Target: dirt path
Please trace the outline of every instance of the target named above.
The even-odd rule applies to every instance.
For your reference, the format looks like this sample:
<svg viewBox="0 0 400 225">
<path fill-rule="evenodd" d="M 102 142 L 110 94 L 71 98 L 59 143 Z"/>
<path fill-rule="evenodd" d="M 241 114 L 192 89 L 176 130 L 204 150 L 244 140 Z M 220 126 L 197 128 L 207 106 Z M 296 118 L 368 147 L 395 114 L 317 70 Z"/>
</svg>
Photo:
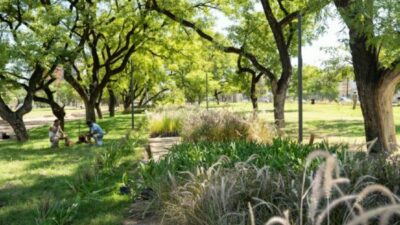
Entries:
<svg viewBox="0 0 400 225">
<path fill-rule="evenodd" d="M 147 209 L 150 207 L 151 201 L 138 200 L 131 205 L 129 210 L 128 217 L 123 223 L 123 225 L 158 225 L 162 224 L 162 215 L 158 215 L 151 212 L 147 213 Z M 156 161 L 160 160 L 164 155 L 168 153 L 169 149 L 175 144 L 179 143 L 181 141 L 180 137 L 169 137 L 167 138 L 151 138 L 149 141 L 149 146 L 146 147 L 146 155 L 144 152 L 144 159 L 147 160 L 151 157 Z"/>
<path fill-rule="evenodd" d="M 29 129 L 42 126 L 47 124 L 51 125 L 52 123 L 56 118 L 52 115 L 44 115 L 46 116 L 41 116 L 32 118 L 28 118 L 24 119 L 25 124 L 27 129 Z M 0 133 L 4 132 L 8 134 L 12 134 L 14 132 L 13 131 L 10 125 L 5 121 L 1 119 L 0 120 Z M 65 118 L 66 121 L 69 121 L 84 118 L 85 114 L 83 113 L 74 113 L 67 115 Z"/>
</svg>

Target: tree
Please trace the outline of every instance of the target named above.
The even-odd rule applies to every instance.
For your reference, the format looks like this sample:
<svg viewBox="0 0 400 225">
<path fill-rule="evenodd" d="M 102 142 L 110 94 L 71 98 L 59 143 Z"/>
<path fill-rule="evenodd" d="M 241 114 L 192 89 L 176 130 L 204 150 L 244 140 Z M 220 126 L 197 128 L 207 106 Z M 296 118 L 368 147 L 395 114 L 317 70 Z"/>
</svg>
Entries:
<svg viewBox="0 0 400 225">
<path fill-rule="evenodd" d="M 272 88 L 271 88 L 274 98 L 274 114 L 276 126 L 281 129 L 284 125 L 284 108 L 289 79 L 292 75 L 292 67 L 290 59 L 291 52 L 296 50 L 291 48 L 295 39 L 295 35 L 296 28 L 294 22 L 301 9 L 303 14 L 315 6 L 306 8 L 304 2 L 300 1 L 284 2 L 281 0 L 273 1 L 276 3 L 272 7 L 269 0 L 261 0 L 263 7 L 264 13 L 273 36 L 275 44 L 278 50 L 278 56 L 280 64 L 279 70 L 274 71 L 272 64 L 267 66 L 259 63 L 263 61 L 253 52 L 247 51 L 242 42 L 242 47 L 238 47 L 220 42 L 220 38 L 216 38 L 209 34 L 206 29 L 202 29 L 205 25 L 200 22 L 192 22 L 184 18 L 184 12 L 177 10 L 168 10 L 169 2 L 163 2 L 161 6 L 156 0 L 147 0 L 147 7 L 162 14 L 186 27 L 190 28 L 196 32 L 199 36 L 206 40 L 215 44 L 223 52 L 241 55 L 252 63 L 253 67 L 257 69 L 259 73 L 262 73 L 269 78 Z M 185 12 L 189 11 L 187 17 L 191 18 L 200 7 L 196 4 L 187 4 Z M 234 1 L 234 9 L 230 11 L 237 11 L 237 8 L 249 9 L 248 4 L 253 4 L 253 2 Z M 208 7 L 218 8 L 218 3 L 216 7 L 210 2 Z M 305 23 L 307 28 L 312 27 L 312 23 Z M 297 8 L 297 10 L 288 11 L 293 8 Z"/>
<path fill-rule="evenodd" d="M 396 86 L 400 80 L 400 60 L 399 56 L 400 50 L 400 5 L 394 1 L 356 0 L 352 1 L 348 0 L 334 0 L 335 5 L 349 30 L 349 44 L 351 52 L 353 65 L 361 107 L 364 119 L 364 126 L 367 142 L 371 143 L 375 139 L 377 140 L 373 145 L 369 144 L 372 153 L 381 153 L 385 151 L 392 151 L 396 149 L 396 135 L 392 109 L 392 100 Z"/>
<path fill-rule="evenodd" d="M 167 69 L 171 74 L 177 87 L 181 89 L 183 92 L 187 101 L 191 103 L 196 103 L 200 104 L 203 100 L 213 95 L 214 95 L 218 103 L 220 94 L 231 92 L 233 87 L 228 87 L 232 85 L 229 77 L 235 75 L 235 63 L 234 58 L 223 53 L 214 48 L 214 46 L 209 43 L 202 42 L 202 40 L 198 37 L 194 37 L 190 39 L 184 38 L 177 40 L 172 40 L 174 49 L 170 51 L 166 61 Z"/>
<path fill-rule="evenodd" d="M 163 25 L 153 21 L 146 11 L 140 4 L 132 3 L 128 1 L 97 1 L 87 1 L 88 8 L 79 10 L 76 16 L 80 18 L 81 27 L 75 34 L 73 39 L 80 40 L 85 40 L 85 46 L 80 55 L 79 59 L 70 61 L 70 66 L 65 69 L 65 79 L 77 92 L 84 102 L 86 111 L 86 120 L 96 121 L 95 108 L 100 117 L 102 116 L 101 111 L 99 106 L 103 95 L 104 90 L 114 77 L 123 72 L 130 60 L 132 54 L 142 47 L 147 40 L 151 39 L 151 33 L 160 30 Z"/>
<path fill-rule="evenodd" d="M 0 4 L 0 25 L 6 33 L 1 39 L 1 42 L 4 47 L 5 60 L 0 64 L 0 86 L 7 87 L 11 86 L 25 91 L 25 96 L 21 104 L 14 110 L 6 103 L 2 97 L 4 93 L 0 93 L 0 116 L 10 124 L 14 131 L 18 140 L 23 141 L 28 140 L 28 134 L 23 120 L 23 116 L 32 110 L 32 103 L 35 93 L 44 88 L 42 85 L 51 76 L 54 70 L 66 55 L 74 55 L 74 53 L 79 46 L 71 45 L 67 43 L 69 33 L 67 28 L 75 21 L 65 21 L 61 27 L 61 23 L 71 12 L 65 7 L 52 7 L 51 3 L 47 1 L 43 1 L 34 3 L 30 1 L 2 1 Z M 35 18 L 40 13 L 41 17 Z"/>
</svg>

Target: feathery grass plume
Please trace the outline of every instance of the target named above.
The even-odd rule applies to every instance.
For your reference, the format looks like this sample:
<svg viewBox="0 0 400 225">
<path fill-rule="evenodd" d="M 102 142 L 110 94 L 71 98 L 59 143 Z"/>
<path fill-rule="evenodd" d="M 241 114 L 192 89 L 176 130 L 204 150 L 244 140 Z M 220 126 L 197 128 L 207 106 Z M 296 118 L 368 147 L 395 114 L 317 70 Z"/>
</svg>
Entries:
<svg viewBox="0 0 400 225">
<path fill-rule="evenodd" d="M 308 219 L 314 222 L 315 215 L 317 214 L 318 207 L 320 202 L 323 195 L 322 191 L 323 177 L 323 176 L 325 169 L 324 162 L 319 168 L 317 171 L 312 184 L 311 197 L 309 206 L 308 211 Z"/>
<path fill-rule="evenodd" d="M 284 213 L 284 217 L 280 217 L 276 216 L 269 219 L 265 225 L 281 224 L 282 225 L 290 225 L 289 216 L 289 211 L 285 211 Z"/>
<path fill-rule="evenodd" d="M 389 219 L 387 218 L 395 214 L 400 214 L 400 204 L 394 204 L 396 205 L 391 205 L 379 207 L 368 211 L 366 211 L 362 214 L 354 218 L 348 223 L 345 225 L 357 225 L 383 214 L 385 215 L 384 217 L 385 221 L 382 222 L 385 222 Z"/>
<path fill-rule="evenodd" d="M 320 157 L 321 158 L 327 158 L 331 156 L 328 152 L 324 151 L 317 150 L 309 154 L 306 159 L 305 169 L 304 169 L 302 182 L 301 195 L 302 196 L 300 200 L 300 225 L 304 224 L 303 223 L 303 211 L 304 199 L 306 196 L 304 191 L 305 189 L 305 185 L 307 170 L 308 168 L 311 164 L 313 160 Z M 313 187 L 313 193 L 311 198 L 312 200 L 311 209 L 308 214 L 309 219 L 315 218 L 313 217 L 316 212 L 320 197 L 319 186 L 321 184 L 324 167 L 320 167 L 320 169 L 318 169 L 316 177 L 314 179 L 312 187 Z M 317 182 L 314 181 L 316 180 Z"/>
<path fill-rule="evenodd" d="M 250 221 L 250 225 L 256 225 L 255 220 L 255 218 L 252 206 L 250 202 L 248 202 L 249 215 Z"/>
<path fill-rule="evenodd" d="M 367 147 L 367 154 L 370 154 L 371 150 L 378 140 L 378 138 L 376 138 L 366 143 Z"/>
<path fill-rule="evenodd" d="M 375 185 L 370 185 L 364 188 L 358 195 L 356 201 L 357 203 L 361 203 L 368 195 L 372 193 L 377 192 L 385 196 L 390 200 L 392 204 L 396 204 L 396 202 L 395 198 L 393 194 L 389 189 L 382 185 L 374 184 Z"/>
<path fill-rule="evenodd" d="M 321 225 L 322 223 L 332 210 L 336 207 L 341 204 L 346 203 L 351 200 L 354 200 L 358 197 L 355 195 L 349 195 L 339 198 L 335 199 L 327 205 L 327 207 L 319 214 L 315 223 L 317 225 Z M 329 218 L 328 219 L 329 221 Z"/>
</svg>

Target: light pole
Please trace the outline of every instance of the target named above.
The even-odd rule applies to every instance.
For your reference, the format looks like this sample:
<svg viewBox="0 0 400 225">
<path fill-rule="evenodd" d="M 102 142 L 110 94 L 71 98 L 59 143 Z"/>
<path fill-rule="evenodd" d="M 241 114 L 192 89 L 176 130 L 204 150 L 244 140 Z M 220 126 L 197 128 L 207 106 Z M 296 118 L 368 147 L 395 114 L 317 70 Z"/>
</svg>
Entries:
<svg viewBox="0 0 400 225">
<path fill-rule="evenodd" d="M 132 98 L 131 103 L 131 129 L 134 130 L 134 77 L 133 73 L 134 73 L 133 63 L 134 62 L 130 61 L 131 71 L 130 69 L 131 75 L 130 84 L 131 100 Z"/>
<path fill-rule="evenodd" d="M 207 112 L 209 108 L 208 95 L 208 72 L 206 72 L 206 106 Z"/>
<path fill-rule="evenodd" d="M 299 143 L 302 143 L 303 139 L 303 104 L 302 99 L 303 101 L 303 95 L 302 90 L 303 92 L 302 81 L 302 53 L 302 16 L 299 12 L 298 19 L 298 130 L 298 139 Z"/>
</svg>

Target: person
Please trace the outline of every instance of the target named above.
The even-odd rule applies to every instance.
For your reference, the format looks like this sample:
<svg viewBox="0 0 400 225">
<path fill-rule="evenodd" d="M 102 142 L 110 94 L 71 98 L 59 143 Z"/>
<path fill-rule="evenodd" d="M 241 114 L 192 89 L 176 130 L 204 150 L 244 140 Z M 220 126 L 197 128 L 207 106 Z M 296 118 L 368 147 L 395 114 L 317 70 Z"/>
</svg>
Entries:
<svg viewBox="0 0 400 225">
<path fill-rule="evenodd" d="M 49 129 L 49 137 L 52 149 L 53 148 L 57 148 L 59 145 L 59 141 L 61 140 L 65 140 L 65 144 L 66 146 L 70 146 L 71 143 L 69 139 L 67 134 L 62 130 L 60 120 L 56 119 L 53 124 Z"/>
<path fill-rule="evenodd" d="M 353 106 L 353 110 L 357 109 L 356 108 L 357 103 L 358 99 L 357 93 L 358 92 L 354 91 L 352 96 Z"/>
<path fill-rule="evenodd" d="M 87 125 L 89 128 L 89 133 L 88 135 L 89 141 L 91 137 L 92 138 L 94 139 L 97 146 L 101 146 L 103 144 L 103 140 L 104 132 L 101 127 L 97 124 L 91 121 L 87 121 Z"/>
</svg>

